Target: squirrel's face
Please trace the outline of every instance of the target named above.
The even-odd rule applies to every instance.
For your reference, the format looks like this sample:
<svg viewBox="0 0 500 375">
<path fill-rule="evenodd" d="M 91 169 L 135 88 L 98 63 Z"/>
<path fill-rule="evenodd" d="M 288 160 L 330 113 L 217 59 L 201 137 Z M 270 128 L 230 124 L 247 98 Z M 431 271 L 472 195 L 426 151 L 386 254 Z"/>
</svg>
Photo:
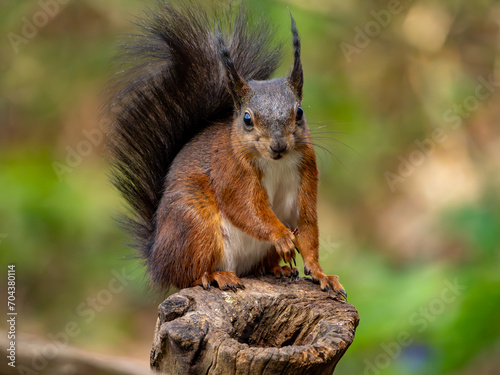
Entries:
<svg viewBox="0 0 500 375">
<path fill-rule="evenodd" d="M 291 17 L 291 27 L 294 52 L 294 61 L 288 77 L 266 81 L 246 81 L 238 72 L 226 46 L 221 31 L 217 35 L 217 51 L 226 73 L 228 90 L 234 102 L 235 114 L 233 129 L 233 142 L 241 156 L 253 156 L 277 160 L 288 153 L 296 150 L 298 145 L 310 144 L 309 134 L 303 112 L 301 107 L 303 82 L 303 74 L 300 56 L 300 40 L 293 17 Z"/>
<path fill-rule="evenodd" d="M 288 153 L 296 149 L 297 144 L 307 142 L 308 132 L 304 114 L 299 100 L 285 79 L 276 79 L 268 81 L 248 81 L 248 89 L 246 97 L 242 102 L 234 122 L 233 134 L 237 137 L 237 141 L 247 152 L 266 159 L 278 160 Z"/>
</svg>

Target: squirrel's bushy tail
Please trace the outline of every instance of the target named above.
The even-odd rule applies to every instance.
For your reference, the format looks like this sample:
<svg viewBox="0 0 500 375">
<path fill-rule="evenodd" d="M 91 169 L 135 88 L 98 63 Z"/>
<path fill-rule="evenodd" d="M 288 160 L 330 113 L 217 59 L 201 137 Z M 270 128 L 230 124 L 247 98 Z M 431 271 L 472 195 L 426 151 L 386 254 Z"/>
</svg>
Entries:
<svg viewBox="0 0 500 375">
<path fill-rule="evenodd" d="M 267 80 L 278 65 L 281 57 L 280 46 L 273 42 L 272 31 L 267 24 L 262 22 L 252 23 L 247 12 L 241 8 L 234 15 L 230 7 L 216 10 L 215 1 L 212 5 L 190 2 L 182 5 L 161 2 L 157 10 L 151 12 L 138 22 L 141 32 L 133 37 L 125 47 L 122 57 L 124 68 L 113 85 L 111 98 L 107 109 L 114 120 L 108 139 L 108 148 L 113 166 L 112 181 L 123 196 L 131 212 L 125 224 L 136 237 L 136 244 L 144 258 L 148 258 L 154 237 L 156 211 L 163 194 L 165 177 L 173 160 L 182 147 L 198 132 L 213 121 L 226 121 L 230 119 L 234 110 L 233 101 L 226 87 L 225 74 L 218 57 L 216 36 L 219 26 L 225 32 L 229 51 L 240 74 L 247 80 Z"/>
</svg>

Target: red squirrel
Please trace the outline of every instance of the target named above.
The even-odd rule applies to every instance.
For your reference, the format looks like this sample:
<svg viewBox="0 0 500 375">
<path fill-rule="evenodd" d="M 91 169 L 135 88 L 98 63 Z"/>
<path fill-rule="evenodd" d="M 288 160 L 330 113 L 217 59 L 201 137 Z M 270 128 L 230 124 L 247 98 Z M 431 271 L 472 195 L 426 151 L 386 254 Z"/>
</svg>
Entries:
<svg viewBox="0 0 500 375">
<path fill-rule="evenodd" d="M 285 78 L 269 79 L 281 59 L 281 46 L 273 42 L 273 30 L 263 21 L 252 24 L 248 13 L 241 9 L 232 19 L 227 11 L 210 9 L 202 5 L 174 5 L 164 2 L 158 11 L 150 14 L 139 23 L 142 31 L 128 46 L 124 54 L 127 66 L 119 75 L 109 107 L 113 117 L 113 125 L 108 138 L 113 167 L 113 182 L 128 203 L 131 212 L 126 223 L 133 234 L 153 284 L 162 289 L 172 287 L 183 288 L 199 285 L 209 290 L 212 284 L 222 289 L 244 288 L 241 277 L 265 271 L 280 277 L 298 277 L 298 270 L 290 265 L 299 250 L 304 262 L 304 272 L 325 291 L 333 291 L 344 300 L 347 294 L 335 275 L 325 275 L 317 260 L 319 247 L 317 213 L 318 172 L 315 153 L 302 107 L 303 81 L 300 40 L 295 22 L 291 15 L 294 61 L 289 74 Z M 279 266 L 282 259 L 291 266 Z"/>
</svg>

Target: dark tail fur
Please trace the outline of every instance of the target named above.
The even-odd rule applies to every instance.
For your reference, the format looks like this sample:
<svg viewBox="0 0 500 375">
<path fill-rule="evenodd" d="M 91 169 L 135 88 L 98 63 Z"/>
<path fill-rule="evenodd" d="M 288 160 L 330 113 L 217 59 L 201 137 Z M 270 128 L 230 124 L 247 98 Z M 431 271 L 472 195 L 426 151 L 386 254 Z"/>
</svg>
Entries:
<svg viewBox="0 0 500 375">
<path fill-rule="evenodd" d="M 183 5 L 162 4 L 138 23 L 141 33 L 132 37 L 123 54 L 124 68 L 113 85 L 113 92 L 108 108 L 113 120 L 108 142 L 113 168 L 112 181 L 128 203 L 131 213 L 126 222 L 127 226 L 136 237 L 136 244 L 145 259 L 149 256 L 155 229 L 155 214 L 163 193 L 164 179 L 173 160 L 182 147 L 198 132 L 213 121 L 226 121 L 232 117 L 234 105 L 226 86 L 225 75 L 218 57 L 216 36 L 219 26 L 226 31 L 228 48 L 237 70 L 245 80 L 268 80 L 281 59 L 281 48 L 272 41 L 272 32 L 266 23 L 261 22 L 251 25 L 248 13 L 241 8 L 234 16 L 229 6 L 224 10 L 217 9 L 213 4 L 209 6 L 189 2 Z"/>
</svg>

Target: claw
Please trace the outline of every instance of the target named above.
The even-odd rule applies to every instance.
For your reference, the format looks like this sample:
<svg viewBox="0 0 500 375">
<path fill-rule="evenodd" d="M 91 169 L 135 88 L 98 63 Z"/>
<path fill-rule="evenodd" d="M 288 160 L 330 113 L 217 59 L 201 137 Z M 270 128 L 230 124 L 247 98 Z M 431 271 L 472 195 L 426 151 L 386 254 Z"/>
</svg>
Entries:
<svg viewBox="0 0 500 375">
<path fill-rule="evenodd" d="M 296 262 L 295 258 L 292 258 L 295 268 L 296 266 Z"/>
<path fill-rule="evenodd" d="M 329 285 L 326 285 L 324 289 L 323 287 L 323 291 L 327 291 L 328 296 L 329 298 L 330 294 L 331 289 Z"/>
<path fill-rule="evenodd" d="M 341 289 L 339 293 L 339 296 L 343 301 L 348 302 L 347 298 L 347 294 L 345 290 L 343 289 Z"/>
<path fill-rule="evenodd" d="M 200 280 L 200 283 L 201 285 L 204 289 L 209 291 L 210 289 L 210 282 L 207 273 L 205 273 Z"/>
<path fill-rule="evenodd" d="M 300 252 L 298 248 L 299 247 L 295 247 L 295 249 L 300 255 Z"/>
</svg>

